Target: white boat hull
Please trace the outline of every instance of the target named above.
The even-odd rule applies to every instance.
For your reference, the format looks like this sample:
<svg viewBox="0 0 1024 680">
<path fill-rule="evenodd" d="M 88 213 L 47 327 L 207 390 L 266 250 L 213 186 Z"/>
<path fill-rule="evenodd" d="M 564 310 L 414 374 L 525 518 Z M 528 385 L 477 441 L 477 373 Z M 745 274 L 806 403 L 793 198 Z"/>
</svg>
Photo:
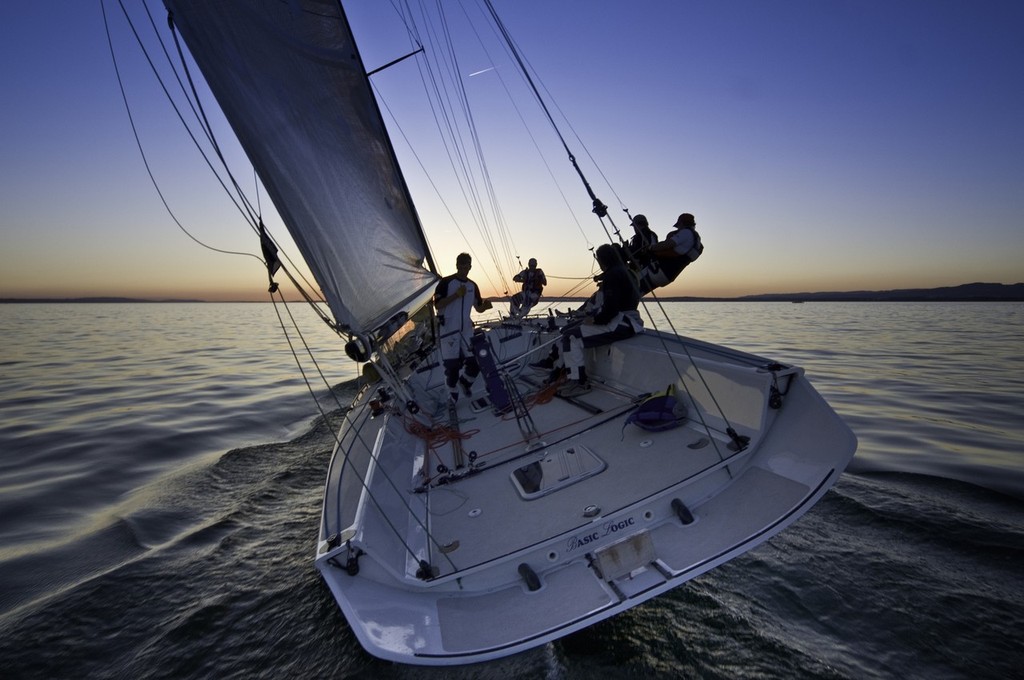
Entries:
<svg viewBox="0 0 1024 680">
<path fill-rule="evenodd" d="M 764 370 L 769 361 L 728 349 L 660 333 L 649 333 L 587 352 L 588 370 L 599 386 L 581 398 L 533 403 L 528 410 L 537 436 L 524 436 L 522 421 L 473 410 L 469 398 L 459 401 L 464 468 L 455 468 L 453 443 L 435 444 L 430 452 L 410 418 L 391 411 L 370 419 L 366 404 L 377 392 L 365 390 L 341 436 L 342 455 L 337 453 L 326 491 L 324 520 L 316 564 L 362 645 L 377 657 L 405 663 L 439 665 L 472 663 L 502 657 L 554 640 L 642 603 L 757 546 L 799 518 L 835 483 L 856 450 L 856 438 L 797 369 Z M 624 423 L 638 395 L 663 390 L 671 382 L 682 392 L 692 416 L 684 426 L 652 433 Z M 447 398 L 439 367 L 411 374 L 412 394 L 424 411 L 445 411 L 429 400 Z M 545 334 L 498 329 L 490 338 L 497 352 L 513 356 L 545 340 Z M 538 388 L 538 376 L 513 364 L 509 370 L 523 394 Z M 347 498 L 342 498 L 339 470 L 355 471 L 372 450 L 365 476 L 356 484 L 349 473 Z M 783 391 L 781 409 L 769 407 L 774 385 Z M 728 429 L 750 440 L 745 448 L 736 447 Z M 478 380 L 473 397 L 484 394 L 483 380 Z M 432 479 L 422 477 L 425 462 Z"/>
</svg>

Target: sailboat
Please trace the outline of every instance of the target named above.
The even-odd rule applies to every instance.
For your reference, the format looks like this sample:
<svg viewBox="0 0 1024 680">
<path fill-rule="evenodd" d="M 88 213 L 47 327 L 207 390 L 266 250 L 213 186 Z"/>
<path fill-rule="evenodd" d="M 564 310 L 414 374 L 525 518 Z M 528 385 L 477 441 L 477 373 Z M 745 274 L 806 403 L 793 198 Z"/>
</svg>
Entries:
<svg viewBox="0 0 1024 680">
<path fill-rule="evenodd" d="M 591 392 L 562 396 L 530 364 L 544 357 L 573 318 L 550 313 L 516 318 L 499 315 L 478 323 L 471 348 L 484 371 L 466 396 L 452 402 L 439 353 L 433 295 L 440 276 L 345 12 L 336 0 L 165 0 L 176 37 L 180 35 L 295 241 L 325 298 L 329 322 L 362 372 L 360 390 L 344 416 L 327 476 L 313 562 L 363 648 L 376 657 L 406 664 L 453 665 L 492 660 L 543 645 L 644 603 L 758 546 L 796 521 L 833 486 L 854 454 L 857 439 L 799 368 L 650 326 L 642 334 L 585 351 Z M 673 405 L 671 422 L 644 427 L 637 416 L 654 402 Z M 272 278 L 279 262 L 264 230 L 264 251 Z M 607 220 L 587 183 L 598 217 Z"/>
</svg>

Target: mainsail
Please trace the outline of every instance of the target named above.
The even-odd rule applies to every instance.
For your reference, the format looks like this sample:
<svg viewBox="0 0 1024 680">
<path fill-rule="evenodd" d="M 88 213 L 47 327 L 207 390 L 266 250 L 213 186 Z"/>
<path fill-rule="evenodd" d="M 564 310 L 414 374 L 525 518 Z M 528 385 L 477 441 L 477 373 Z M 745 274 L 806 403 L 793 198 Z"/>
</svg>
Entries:
<svg viewBox="0 0 1024 680">
<path fill-rule="evenodd" d="M 172 18 L 318 283 L 339 325 L 354 333 L 371 332 L 405 307 L 421 300 L 436 280 L 427 245 L 340 3 L 336 0 L 164 0 Z"/>
</svg>

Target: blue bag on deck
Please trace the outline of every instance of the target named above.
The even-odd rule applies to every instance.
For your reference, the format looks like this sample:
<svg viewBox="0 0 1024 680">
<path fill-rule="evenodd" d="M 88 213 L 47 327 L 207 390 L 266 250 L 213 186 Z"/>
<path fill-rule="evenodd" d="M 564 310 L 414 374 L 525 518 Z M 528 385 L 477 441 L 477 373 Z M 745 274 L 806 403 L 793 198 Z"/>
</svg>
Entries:
<svg viewBox="0 0 1024 680">
<path fill-rule="evenodd" d="M 625 424 L 632 424 L 649 431 L 662 431 L 678 427 L 687 420 L 687 407 L 674 396 L 674 385 L 670 385 L 664 392 L 652 395 L 645 399 L 626 419 Z"/>
</svg>

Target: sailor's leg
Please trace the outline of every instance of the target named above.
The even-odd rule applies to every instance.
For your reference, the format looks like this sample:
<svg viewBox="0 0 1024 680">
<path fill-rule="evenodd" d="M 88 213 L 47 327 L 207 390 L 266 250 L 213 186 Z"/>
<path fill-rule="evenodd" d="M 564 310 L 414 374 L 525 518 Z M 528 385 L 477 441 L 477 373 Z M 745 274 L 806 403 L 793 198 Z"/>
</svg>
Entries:
<svg viewBox="0 0 1024 680">
<path fill-rule="evenodd" d="M 475 357 L 472 355 L 466 358 L 464 365 L 464 375 L 458 379 L 459 384 L 467 397 L 471 395 L 472 385 L 476 378 L 480 372 L 480 367 Z"/>
<path fill-rule="evenodd" d="M 522 312 L 521 308 L 524 300 L 522 291 L 513 295 L 510 300 L 510 316 L 515 317 L 521 316 Z"/>
<path fill-rule="evenodd" d="M 563 337 L 563 345 L 562 358 L 564 366 L 567 371 L 570 380 L 581 381 L 581 369 L 584 365 L 585 359 L 583 349 L 584 349 L 583 342 L 579 335 L 579 326 Z"/>
<path fill-rule="evenodd" d="M 459 382 L 460 373 L 464 360 L 461 356 L 456 358 L 445 359 L 443 363 L 446 381 L 447 386 L 452 400 L 457 400 L 458 396 L 457 386 Z"/>
</svg>

